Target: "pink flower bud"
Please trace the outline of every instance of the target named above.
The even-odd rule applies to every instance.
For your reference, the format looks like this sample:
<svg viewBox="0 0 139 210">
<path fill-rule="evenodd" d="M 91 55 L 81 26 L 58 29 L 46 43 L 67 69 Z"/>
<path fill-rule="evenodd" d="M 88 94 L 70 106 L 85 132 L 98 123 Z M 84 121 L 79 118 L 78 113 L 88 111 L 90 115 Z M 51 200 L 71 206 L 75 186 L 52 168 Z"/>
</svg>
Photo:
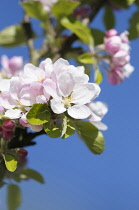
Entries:
<svg viewBox="0 0 139 210">
<path fill-rule="evenodd" d="M 12 131 L 10 131 L 2 130 L 2 137 L 7 141 L 11 140 L 13 137 L 14 136 L 14 132 Z"/>
<path fill-rule="evenodd" d="M 129 55 L 128 51 L 123 50 L 119 50 L 118 52 L 113 55 L 112 59 L 112 63 L 114 66 L 115 67 L 122 67 L 128 63 L 129 63 L 130 59 L 130 55 Z"/>
<path fill-rule="evenodd" d="M 121 38 L 118 36 L 113 36 L 105 40 L 105 50 L 110 53 L 115 53 L 120 50 L 122 42 L 121 43 Z"/>
<path fill-rule="evenodd" d="M 28 155 L 28 151 L 25 151 L 27 150 L 20 148 L 22 149 L 18 149 L 16 152 L 19 157 L 24 158 Z"/>
<path fill-rule="evenodd" d="M 107 39 L 108 38 L 114 36 L 116 36 L 118 34 L 116 30 L 115 29 L 111 29 L 107 31 L 106 34 Z"/>
<path fill-rule="evenodd" d="M 12 131 L 15 125 L 14 122 L 8 119 L 4 121 L 2 125 L 2 129 L 4 129 L 6 131 Z"/>
<path fill-rule="evenodd" d="M 120 83 L 123 82 L 124 78 L 124 77 L 123 73 L 119 70 L 118 69 L 115 69 L 111 70 L 108 74 L 108 80 L 110 84 L 115 85 Z"/>
<path fill-rule="evenodd" d="M 128 34 L 130 33 L 128 31 L 124 31 L 124 32 L 120 34 L 120 37 L 123 43 L 129 43 Z"/>
<path fill-rule="evenodd" d="M 9 69 L 10 69 L 12 74 L 14 74 L 16 71 L 21 70 L 23 64 L 23 60 L 22 57 L 18 56 L 15 56 L 10 59 L 9 60 Z"/>
</svg>

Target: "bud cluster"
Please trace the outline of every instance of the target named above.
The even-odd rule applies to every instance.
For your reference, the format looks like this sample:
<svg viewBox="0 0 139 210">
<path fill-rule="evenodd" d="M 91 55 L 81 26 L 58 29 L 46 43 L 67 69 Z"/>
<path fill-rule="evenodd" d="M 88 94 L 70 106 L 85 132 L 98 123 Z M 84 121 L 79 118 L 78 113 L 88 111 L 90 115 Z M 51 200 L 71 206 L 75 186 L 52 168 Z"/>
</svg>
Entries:
<svg viewBox="0 0 139 210">
<path fill-rule="evenodd" d="M 109 59 L 107 59 L 107 63 L 109 64 L 110 68 L 108 72 L 108 80 L 111 84 L 115 85 L 122 82 L 125 78 L 130 76 L 134 69 L 133 66 L 130 65 L 130 49 L 128 37 L 128 32 L 126 31 L 120 34 L 114 29 L 110 29 L 112 30 L 107 31 L 104 40 L 104 47 L 106 52 L 108 53 Z"/>
</svg>

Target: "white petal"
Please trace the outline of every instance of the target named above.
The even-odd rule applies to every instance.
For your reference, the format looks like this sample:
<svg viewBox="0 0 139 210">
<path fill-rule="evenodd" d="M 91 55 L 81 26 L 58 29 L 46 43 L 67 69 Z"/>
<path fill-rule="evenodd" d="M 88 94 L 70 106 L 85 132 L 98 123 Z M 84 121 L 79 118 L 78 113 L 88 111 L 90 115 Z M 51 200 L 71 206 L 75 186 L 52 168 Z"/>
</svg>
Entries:
<svg viewBox="0 0 139 210">
<path fill-rule="evenodd" d="M 68 108 L 68 113 L 72 118 L 79 119 L 84 119 L 88 117 L 89 117 L 89 116 L 91 113 L 90 109 L 86 106 L 84 105 L 80 106 L 76 105 L 73 106 Z"/>
<path fill-rule="evenodd" d="M 33 131 L 39 132 L 40 131 L 43 129 L 43 125 L 36 125 L 28 124 L 29 128 Z"/>
<path fill-rule="evenodd" d="M 88 83 L 86 84 L 82 84 L 75 87 L 72 94 L 73 99 L 73 103 L 81 105 L 88 103 L 97 96 L 100 91 L 97 90 L 100 90 L 99 86 L 93 83 Z"/>
<path fill-rule="evenodd" d="M 102 119 L 104 116 L 108 111 L 108 106 L 104 103 L 100 101 L 95 101 L 97 102 L 93 102 L 88 104 L 87 105 L 93 113 L 94 113 Z"/>
<path fill-rule="evenodd" d="M 36 103 L 46 103 L 47 101 L 46 97 L 44 95 L 40 95 L 36 97 Z"/>
<path fill-rule="evenodd" d="M 44 96 L 45 94 L 46 93 L 53 97 L 53 98 L 57 97 L 56 85 L 55 81 L 54 83 L 51 79 L 47 79 L 43 82 L 44 92 Z"/>
<path fill-rule="evenodd" d="M 68 61 L 61 58 L 59 59 L 55 62 L 53 66 L 55 74 L 58 76 L 68 70 L 67 69 L 67 68 L 69 65 Z"/>
<path fill-rule="evenodd" d="M 12 98 L 9 92 L 5 91 L 1 93 L 0 96 L 0 106 L 1 104 L 4 108 L 8 109 L 11 109 L 17 106 L 17 102 Z"/>
<path fill-rule="evenodd" d="M 67 72 L 66 72 L 62 74 L 58 77 L 58 85 L 60 92 L 61 95 L 67 97 L 65 96 L 69 96 L 73 90 L 74 86 L 75 86 L 75 82 L 73 78 L 72 74 L 71 74 Z"/>
<path fill-rule="evenodd" d="M 10 80 L 8 79 L 0 79 L 0 91 L 9 91 L 10 87 Z"/>
<path fill-rule="evenodd" d="M 19 100 L 19 97 L 18 97 L 21 86 L 21 82 L 19 77 L 12 77 L 11 80 L 10 89 L 10 93 L 13 99 L 14 98 L 15 100 Z"/>
<path fill-rule="evenodd" d="M 11 110 L 7 110 L 5 113 L 5 116 L 11 119 L 17 119 L 21 117 L 21 110 L 17 109 L 13 109 L 15 110 L 12 109 Z"/>
<path fill-rule="evenodd" d="M 50 102 L 51 108 L 54 113 L 59 114 L 60 114 L 66 111 L 66 107 L 65 109 L 64 104 L 62 104 L 62 99 L 60 98 L 56 99 L 52 99 Z"/>
<path fill-rule="evenodd" d="M 100 130 L 107 130 L 108 129 L 107 125 L 103 124 L 105 123 L 99 122 L 91 122 L 92 124 Z"/>
<path fill-rule="evenodd" d="M 88 119 L 89 121 L 93 123 L 95 121 L 96 122 L 97 121 L 101 121 L 102 118 L 97 115 L 96 114 L 92 112 Z"/>
</svg>

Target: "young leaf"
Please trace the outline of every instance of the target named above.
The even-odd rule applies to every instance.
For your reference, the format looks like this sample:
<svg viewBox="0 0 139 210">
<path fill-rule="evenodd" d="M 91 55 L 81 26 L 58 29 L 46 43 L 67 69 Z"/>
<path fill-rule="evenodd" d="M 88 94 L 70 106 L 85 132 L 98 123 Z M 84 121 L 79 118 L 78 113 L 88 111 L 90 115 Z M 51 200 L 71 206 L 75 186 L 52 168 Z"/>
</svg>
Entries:
<svg viewBox="0 0 139 210">
<path fill-rule="evenodd" d="M 75 8 L 80 4 L 79 2 L 75 2 L 70 0 L 64 1 L 66 0 L 60 0 L 54 4 L 51 11 L 52 11 L 52 14 L 56 17 L 58 17 L 62 15 L 66 15 L 66 16 L 72 13 Z"/>
<path fill-rule="evenodd" d="M 24 30 L 21 25 L 15 25 L 7 27 L 1 31 L 0 32 L 0 46 L 5 47 L 13 47 L 24 44 L 25 42 L 26 44 L 26 36 Z"/>
<path fill-rule="evenodd" d="M 130 40 L 135 39 L 139 37 L 139 11 L 138 11 L 134 13 L 129 21 L 130 26 L 128 30 L 129 34 L 129 38 Z"/>
<path fill-rule="evenodd" d="M 103 20 L 104 22 L 104 24 L 107 30 L 114 28 L 115 24 L 115 17 L 111 8 L 109 7 L 105 7 Z"/>
<path fill-rule="evenodd" d="M 61 136 L 61 131 L 59 127 L 56 126 L 58 125 L 56 125 L 52 122 L 48 122 L 44 124 L 44 129 L 48 136 L 52 138 L 57 138 Z"/>
<path fill-rule="evenodd" d="M 95 71 L 95 83 L 100 84 L 102 82 L 103 78 L 103 76 L 101 72 L 99 71 Z"/>
<path fill-rule="evenodd" d="M 49 121 L 50 119 L 50 113 L 48 109 L 48 105 L 46 104 L 34 104 L 30 110 L 29 111 L 27 115 L 27 121 L 32 124 L 35 125 L 40 125 L 45 123 Z"/>
<path fill-rule="evenodd" d="M 29 178 L 33 179 L 38 182 L 43 184 L 44 183 L 44 179 L 40 173 L 32 169 L 26 168 L 22 169 L 22 171 L 20 173 L 23 175 L 27 176 L 27 178 Z"/>
<path fill-rule="evenodd" d="M 17 160 L 14 156 L 7 154 L 2 154 L 5 164 L 6 167 L 8 171 L 13 172 L 16 170 L 18 161 Z"/>
<path fill-rule="evenodd" d="M 92 30 L 91 28 L 91 32 L 94 39 L 94 45 L 96 46 L 102 44 L 104 42 L 104 38 L 105 34 L 103 31 L 93 28 Z"/>
<path fill-rule="evenodd" d="M 71 119 L 69 119 L 65 116 L 63 119 L 62 128 L 62 132 L 61 137 L 64 139 L 74 134 L 75 133 L 75 129 L 74 124 L 69 120 Z"/>
<path fill-rule="evenodd" d="M 23 6 L 23 7 L 27 16 L 32 17 L 38 19 L 42 21 L 46 21 L 47 17 L 47 13 L 42 4 L 40 1 L 27 1 L 20 4 Z"/>
<path fill-rule="evenodd" d="M 79 38 L 86 44 L 90 45 L 91 47 L 93 44 L 93 39 L 90 28 L 89 28 L 82 23 L 77 20 L 74 22 L 70 22 L 70 20 L 68 18 L 64 17 L 63 19 L 62 17 L 61 23 L 64 27 L 70 30 Z"/>
<path fill-rule="evenodd" d="M 90 53 L 87 52 L 83 54 L 78 57 L 78 60 L 83 63 L 86 64 L 91 64 L 95 62 L 96 62 L 95 58 L 92 57 L 94 56 Z"/>
<path fill-rule="evenodd" d="M 20 206 L 21 202 L 21 193 L 20 189 L 17 185 L 13 184 L 9 184 L 8 186 L 8 190 L 7 199 L 8 210 L 15 210 Z"/>
<path fill-rule="evenodd" d="M 104 148 L 105 144 L 103 135 L 94 125 L 89 122 L 85 121 L 78 120 L 74 121 L 76 130 L 80 137 L 86 144 L 92 153 L 93 152 L 95 154 L 101 154 L 104 150 Z"/>
</svg>

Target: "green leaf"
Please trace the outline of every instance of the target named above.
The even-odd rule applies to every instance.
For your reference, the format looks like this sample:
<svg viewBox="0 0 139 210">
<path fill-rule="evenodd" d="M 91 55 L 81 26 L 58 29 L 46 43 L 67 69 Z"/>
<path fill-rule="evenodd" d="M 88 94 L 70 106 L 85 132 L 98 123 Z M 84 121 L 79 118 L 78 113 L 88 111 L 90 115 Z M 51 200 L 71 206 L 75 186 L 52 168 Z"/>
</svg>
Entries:
<svg viewBox="0 0 139 210">
<path fill-rule="evenodd" d="M 75 129 L 74 125 L 71 121 L 70 119 L 69 119 L 65 116 L 64 115 L 62 126 L 62 132 L 61 137 L 64 139 L 74 134 L 75 133 Z"/>
<path fill-rule="evenodd" d="M 139 11 L 138 11 L 134 13 L 129 21 L 129 24 L 130 26 L 128 30 L 129 34 L 129 38 L 130 40 L 135 39 L 139 37 Z"/>
<path fill-rule="evenodd" d="M 7 199 L 8 210 L 18 210 L 16 209 L 20 206 L 21 202 L 21 193 L 20 189 L 17 185 L 13 184 L 9 184 L 8 186 L 8 190 Z"/>
<path fill-rule="evenodd" d="M 75 127 L 77 131 L 77 132 L 82 140 L 84 141 L 92 153 L 93 152 L 95 154 L 101 154 L 104 150 L 104 148 L 105 144 L 103 135 L 94 125 L 89 122 L 85 121 L 77 120 L 75 121 L 74 122 L 76 127 Z"/>
<path fill-rule="evenodd" d="M 29 111 L 27 115 L 27 121 L 32 124 L 35 125 L 40 125 L 45 123 L 49 121 L 50 119 L 50 113 L 48 109 L 48 105 L 46 104 L 34 104 L 30 110 Z"/>
<path fill-rule="evenodd" d="M 26 36 L 24 30 L 21 25 L 15 25 L 7 27 L 1 31 L 0 32 L 0 46 L 5 47 L 13 47 L 24 44 L 25 42 L 26 44 Z"/>
<path fill-rule="evenodd" d="M 120 7 L 127 8 L 137 0 L 111 0 L 115 5 Z"/>
<path fill-rule="evenodd" d="M 2 154 L 2 155 L 4 159 L 5 165 L 8 171 L 13 172 L 16 170 L 18 161 L 17 160 L 14 156 L 7 154 Z"/>
<path fill-rule="evenodd" d="M 115 17 L 111 8 L 109 7 L 105 7 L 103 20 L 104 22 L 105 28 L 108 30 L 114 28 L 115 24 Z"/>
<path fill-rule="evenodd" d="M 91 29 L 91 32 L 94 39 L 94 45 L 96 46 L 102 44 L 104 42 L 104 38 L 105 34 L 103 31 L 96 29 L 92 28 L 94 29 Z"/>
<path fill-rule="evenodd" d="M 95 83 L 100 84 L 102 82 L 103 78 L 103 76 L 101 72 L 97 70 L 96 72 L 95 70 Z"/>
<path fill-rule="evenodd" d="M 23 6 L 23 7 L 27 16 L 32 17 L 38 19 L 42 21 L 46 21 L 47 17 L 47 13 L 42 4 L 40 1 L 27 1 L 20 4 Z"/>
<path fill-rule="evenodd" d="M 90 28 L 86 26 L 82 23 L 77 20 L 74 22 L 70 22 L 70 20 L 68 18 L 64 17 L 63 19 L 62 17 L 61 23 L 64 27 L 70 30 L 79 38 L 86 44 L 90 45 L 91 47 L 93 44 L 93 39 Z"/>
<path fill-rule="evenodd" d="M 95 62 L 96 62 L 95 58 L 92 57 L 94 56 L 90 53 L 87 52 L 83 54 L 78 57 L 78 60 L 83 63 L 87 64 L 91 64 Z"/>
<path fill-rule="evenodd" d="M 22 175 L 27 176 L 25 177 L 30 178 L 42 184 L 44 183 L 44 179 L 40 173 L 32 169 L 27 168 L 25 168 L 23 169 L 22 170 L 20 173 Z"/>
<path fill-rule="evenodd" d="M 44 124 L 44 129 L 48 136 L 52 138 L 57 138 L 61 136 L 61 131 L 59 127 L 52 122 L 48 122 Z"/>
<path fill-rule="evenodd" d="M 51 10 L 53 15 L 56 17 L 63 16 L 61 15 L 66 15 L 66 16 L 72 13 L 74 10 L 80 3 L 78 2 L 73 1 L 69 0 L 68 1 L 62 0 L 60 0 L 54 4 Z"/>
</svg>

